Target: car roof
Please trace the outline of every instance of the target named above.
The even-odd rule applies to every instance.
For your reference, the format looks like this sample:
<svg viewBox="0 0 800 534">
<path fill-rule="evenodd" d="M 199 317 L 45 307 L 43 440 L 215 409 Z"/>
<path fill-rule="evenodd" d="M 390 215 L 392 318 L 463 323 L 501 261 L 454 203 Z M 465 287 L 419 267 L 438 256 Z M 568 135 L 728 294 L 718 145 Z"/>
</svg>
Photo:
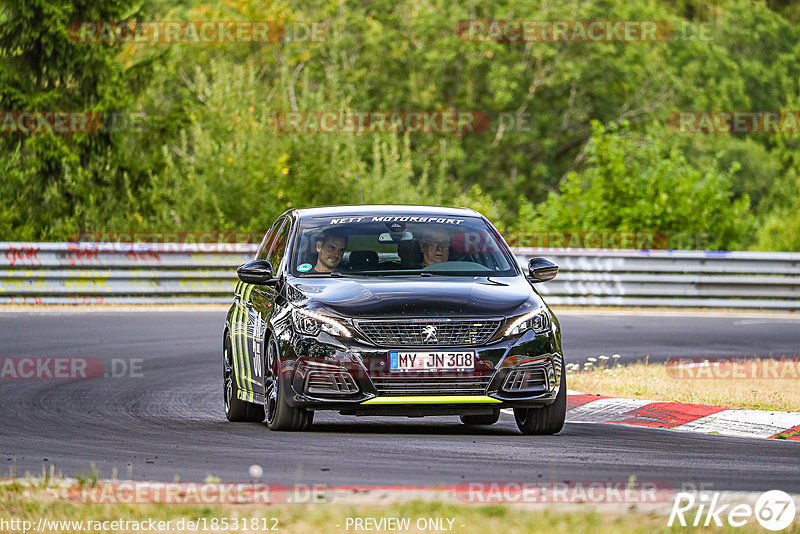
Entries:
<svg viewBox="0 0 800 534">
<path fill-rule="evenodd" d="M 420 205 L 344 205 L 340 206 L 331 206 L 297 209 L 292 212 L 297 216 L 303 218 L 307 217 L 349 215 L 357 216 L 364 215 L 381 215 L 418 214 L 445 216 L 482 216 L 476 211 L 469 208 L 456 208 Z"/>
</svg>

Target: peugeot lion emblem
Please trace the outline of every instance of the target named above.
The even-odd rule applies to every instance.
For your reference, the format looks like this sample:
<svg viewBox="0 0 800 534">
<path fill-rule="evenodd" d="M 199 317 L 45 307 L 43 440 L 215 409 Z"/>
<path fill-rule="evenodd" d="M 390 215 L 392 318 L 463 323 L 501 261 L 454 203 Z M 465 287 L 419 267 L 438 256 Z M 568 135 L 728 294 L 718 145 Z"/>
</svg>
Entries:
<svg viewBox="0 0 800 534">
<path fill-rule="evenodd" d="M 438 342 L 437 335 L 437 331 L 435 326 L 431 325 L 426 325 L 423 330 L 423 334 L 425 335 L 424 343 L 434 343 Z"/>
</svg>

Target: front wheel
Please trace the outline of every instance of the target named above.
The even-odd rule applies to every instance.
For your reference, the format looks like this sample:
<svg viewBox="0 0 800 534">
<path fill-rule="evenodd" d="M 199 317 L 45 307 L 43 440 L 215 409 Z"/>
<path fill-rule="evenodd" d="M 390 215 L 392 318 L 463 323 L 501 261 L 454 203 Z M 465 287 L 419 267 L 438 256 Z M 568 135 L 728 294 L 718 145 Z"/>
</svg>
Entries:
<svg viewBox="0 0 800 534">
<path fill-rule="evenodd" d="M 562 359 L 561 370 L 561 377 L 559 389 L 555 400 L 551 405 L 538 408 L 515 408 L 514 413 L 518 428 L 525 435 L 548 435 L 555 434 L 562 430 L 565 421 L 567 404 L 567 389 L 565 368 Z"/>
<path fill-rule="evenodd" d="M 277 341 L 271 336 L 267 348 L 265 370 L 266 368 L 265 385 L 267 426 L 274 431 L 287 431 L 307 430 L 312 425 L 314 412 L 300 407 L 292 407 L 286 402 L 285 398 L 288 387 L 287 378 L 283 377 L 280 368 L 280 362 Z"/>
<path fill-rule="evenodd" d="M 263 406 L 258 405 L 240 400 L 238 397 L 239 390 L 233 360 L 230 337 L 226 334 L 223 346 L 223 393 L 225 414 L 228 421 L 235 422 L 260 422 L 264 420 L 265 413 Z"/>
</svg>

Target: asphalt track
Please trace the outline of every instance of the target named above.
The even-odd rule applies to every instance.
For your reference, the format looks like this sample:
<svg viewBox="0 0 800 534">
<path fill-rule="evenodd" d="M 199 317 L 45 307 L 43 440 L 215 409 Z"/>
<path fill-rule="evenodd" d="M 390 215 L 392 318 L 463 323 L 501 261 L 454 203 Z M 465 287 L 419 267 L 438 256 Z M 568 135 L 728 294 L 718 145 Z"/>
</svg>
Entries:
<svg viewBox="0 0 800 534">
<path fill-rule="evenodd" d="M 640 481 L 663 481 L 677 488 L 694 485 L 708 489 L 761 491 L 775 488 L 800 494 L 800 443 L 728 437 L 602 424 L 569 423 L 557 437 L 522 437 L 517 430 L 512 417 L 504 414 L 495 426 L 476 429 L 465 428 L 455 417 L 409 419 L 344 417 L 329 413 L 318 414 L 313 431 L 301 433 L 270 432 L 264 424 L 227 424 L 222 409 L 220 344 L 223 310 L 197 311 L 57 311 L 0 313 L 0 357 L 95 357 L 104 360 L 108 372 L 112 360 L 140 361 L 141 376 L 84 380 L 0 380 L 0 462 L 0 475 L 35 473 L 52 464 L 66 475 L 87 473 L 93 463 L 104 479 L 115 469 L 121 479 L 203 481 L 209 473 L 226 481 L 248 481 L 248 466 L 259 463 L 265 471 L 261 481 L 282 484 L 381 485 L 450 485 L 473 481 L 625 481 L 634 476 Z M 573 362 L 592 355 L 620 353 L 624 360 L 690 355 L 797 355 L 800 351 L 800 318 L 788 316 L 693 315 L 590 312 L 560 313 L 567 359 Z"/>
</svg>

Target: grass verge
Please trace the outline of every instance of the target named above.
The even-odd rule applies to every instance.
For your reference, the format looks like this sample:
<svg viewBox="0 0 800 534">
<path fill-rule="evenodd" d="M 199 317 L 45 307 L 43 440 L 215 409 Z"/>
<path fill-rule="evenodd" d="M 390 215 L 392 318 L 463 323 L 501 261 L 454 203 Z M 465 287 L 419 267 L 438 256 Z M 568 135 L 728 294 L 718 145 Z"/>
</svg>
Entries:
<svg viewBox="0 0 800 534">
<path fill-rule="evenodd" d="M 546 506 L 533 510 L 514 505 L 474 505 L 421 500 L 382 505 L 351 505 L 338 503 L 261 505 L 92 504 L 77 503 L 62 497 L 57 489 L 13 482 L 0 483 L 0 519 L 0 532 L 22 532 L 19 522 L 28 521 L 34 527 L 27 531 L 36 531 L 40 518 L 47 518 L 49 527 L 37 532 L 85 533 L 90 531 L 121 532 L 255 532 L 272 531 L 284 533 L 387 532 L 452 532 L 462 534 L 484 534 L 488 532 L 526 533 L 531 532 L 604 534 L 695 532 L 732 531 L 718 528 L 667 527 L 668 511 L 638 512 L 619 505 L 611 512 L 600 513 L 588 505 Z M 384 524 L 384 529 L 379 526 L 384 518 L 407 519 L 409 527 L 402 529 Z M 755 524 L 735 529 L 737 533 L 761 532 Z M 153 530 L 147 523 L 151 522 L 171 522 Z M 796 524 L 784 532 L 790 533 L 800 532 Z M 362 528 L 355 528 L 355 519 L 362 519 Z M 114 526 L 111 521 L 125 521 L 129 523 Z"/>
<path fill-rule="evenodd" d="M 746 409 L 800 412 L 800 378 L 793 375 L 792 367 L 785 367 L 790 371 L 777 374 L 783 378 L 769 377 L 771 365 L 793 365 L 776 360 L 758 360 L 760 367 L 753 372 L 749 362 L 744 362 L 738 367 L 725 366 L 709 367 L 695 366 L 679 371 L 667 364 L 643 362 L 625 366 L 614 363 L 617 359 L 601 356 L 600 359 L 590 358 L 584 364 L 569 364 L 568 369 L 568 383 L 570 389 L 585 393 L 627 398 L 693 403 L 737 409 Z"/>
</svg>

